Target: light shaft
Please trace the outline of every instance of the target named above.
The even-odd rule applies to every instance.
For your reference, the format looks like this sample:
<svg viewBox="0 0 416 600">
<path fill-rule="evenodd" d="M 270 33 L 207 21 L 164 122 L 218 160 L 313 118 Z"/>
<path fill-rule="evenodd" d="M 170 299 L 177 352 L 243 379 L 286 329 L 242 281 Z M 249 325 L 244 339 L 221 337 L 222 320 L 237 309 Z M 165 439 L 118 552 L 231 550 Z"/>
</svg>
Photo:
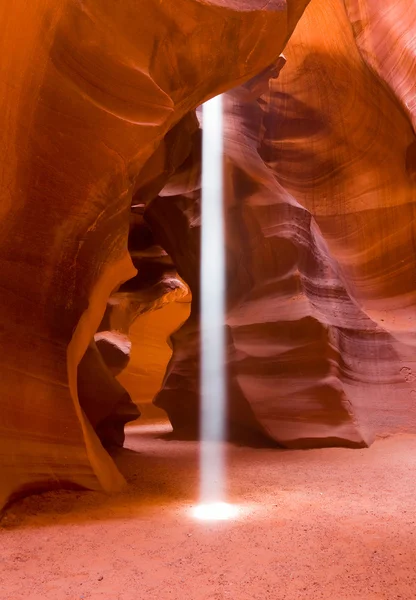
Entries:
<svg viewBox="0 0 416 600">
<path fill-rule="evenodd" d="M 225 334 L 224 330 L 225 298 L 225 267 L 223 197 L 223 115 L 222 96 L 217 96 L 205 103 L 202 108 L 203 116 L 202 171 L 201 248 L 201 395 L 201 452 L 200 457 L 201 503 L 222 502 L 225 496 L 225 472 L 224 445 L 226 410 L 225 359 Z"/>
</svg>

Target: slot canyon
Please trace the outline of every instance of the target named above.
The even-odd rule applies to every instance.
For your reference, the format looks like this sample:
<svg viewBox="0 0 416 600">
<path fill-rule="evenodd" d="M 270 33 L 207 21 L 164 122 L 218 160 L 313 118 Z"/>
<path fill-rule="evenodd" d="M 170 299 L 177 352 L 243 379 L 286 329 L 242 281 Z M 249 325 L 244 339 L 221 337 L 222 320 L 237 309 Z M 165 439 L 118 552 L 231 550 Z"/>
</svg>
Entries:
<svg viewBox="0 0 416 600">
<path fill-rule="evenodd" d="M 3 0 L 0 4 L 0 169 L 0 600 L 415 600 L 416 588 L 416 0 Z M 203 284 L 202 235 L 208 236 L 207 264 L 224 280 L 221 369 L 224 385 L 223 437 L 217 444 L 223 460 L 228 517 L 194 517 L 200 499 L 203 420 L 218 422 L 217 402 L 201 411 L 204 338 L 201 313 L 214 297 Z M 223 243 L 204 221 L 204 138 L 215 128 L 203 108 L 216 97 L 222 98 L 221 181 Z M 224 265 L 216 264 L 217 240 L 224 250 Z M 219 374 L 213 371 L 204 378 L 213 387 Z M 219 484 L 214 473 L 208 487 Z"/>
</svg>

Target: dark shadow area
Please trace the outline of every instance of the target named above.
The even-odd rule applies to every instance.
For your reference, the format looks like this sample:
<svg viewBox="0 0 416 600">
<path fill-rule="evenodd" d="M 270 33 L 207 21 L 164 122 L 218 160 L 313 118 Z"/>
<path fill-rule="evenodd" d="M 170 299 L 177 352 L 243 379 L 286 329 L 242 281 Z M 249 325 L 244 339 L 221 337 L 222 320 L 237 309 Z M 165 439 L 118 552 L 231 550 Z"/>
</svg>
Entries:
<svg viewBox="0 0 416 600">
<path fill-rule="evenodd" d="M 230 426 L 229 428 L 224 442 L 235 446 L 246 447 L 255 449 L 268 448 L 282 449 L 282 446 L 268 436 L 263 432 L 237 426 Z M 184 429 L 178 428 L 180 429 L 175 429 L 171 432 L 158 436 L 158 439 L 169 441 L 186 441 L 197 442 L 199 439 L 199 433 L 191 430 Z"/>
</svg>

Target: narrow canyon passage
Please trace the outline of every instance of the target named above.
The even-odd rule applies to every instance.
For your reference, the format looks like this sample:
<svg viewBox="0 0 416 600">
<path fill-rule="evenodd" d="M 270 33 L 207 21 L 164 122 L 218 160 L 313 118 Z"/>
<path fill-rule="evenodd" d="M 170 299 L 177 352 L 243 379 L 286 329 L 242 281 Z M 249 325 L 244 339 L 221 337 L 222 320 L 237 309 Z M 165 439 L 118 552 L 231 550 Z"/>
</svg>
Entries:
<svg viewBox="0 0 416 600">
<path fill-rule="evenodd" d="M 95 493 L 57 491 L 27 498 L 13 505 L 1 522 L 0 593 L 1 600 L 138 600 L 229 600 L 414 600 L 416 585 L 416 477 L 416 436 L 404 435 L 376 441 L 370 449 L 354 450 L 336 448 L 301 451 L 281 451 L 232 446 L 226 448 L 231 499 L 243 509 L 237 521 L 201 523 L 190 517 L 190 508 L 198 494 L 198 443 L 164 440 L 168 426 L 149 422 L 144 426 L 127 427 L 126 449 L 118 451 L 116 462 L 130 484 L 125 492 L 111 496 Z"/>
<path fill-rule="evenodd" d="M 13 0 L 0 2 L 0 534 L 0 600 L 416 600 L 416 0 Z M 206 106 L 218 106 L 222 107 L 206 118 Z"/>
</svg>

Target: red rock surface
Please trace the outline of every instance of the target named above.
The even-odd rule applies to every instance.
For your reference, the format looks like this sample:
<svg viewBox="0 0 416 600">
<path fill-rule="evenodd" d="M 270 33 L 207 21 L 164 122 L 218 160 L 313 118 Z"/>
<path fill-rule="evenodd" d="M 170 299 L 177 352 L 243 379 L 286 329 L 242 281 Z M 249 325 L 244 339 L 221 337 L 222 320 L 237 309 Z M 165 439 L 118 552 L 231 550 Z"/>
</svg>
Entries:
<svg viewBox="0 0 416 600">
<path fill-rule="evenodd" d="M 169 336 L 189 318 L 191 299 L 189 288 L 178 275 L 170 257 L 155 241 L 152 232 L 144 221 L 141 208 L 135 207 L 131 217 L 128 250 L 138 274 L 119 288 L 108 300 L 106 312 L 95 336 L 95 341 L 106 365 L 118 381 L 114 381 L 124 392 L 128 389 L 133 402 L 146 417 L 166 419 L 166 414 L 152 404 L 152 400 L 161 387 L 165 371 L 172 354 Z M 137 418 L 133 416 L 123 423 L 119 422 L 121 428 L 114 441 L 124 439 L 123 428 L 125 422 Z M 144 193 L 158 183 L 155 181 L 143 186 Z M 90 386 L 93 381 L 90 370 L 84 370 Z M 163 170 L 159 164 L 158 179 L 163 178 Z M 110 422 L 114 420 L 111 414 L 106 421 Z M 99 399 L 101 394 L 94 394 Z M 79 367 L 83 366 L 84 358 Z"/>
<path fill-rule="evenodd" d="M 352 445 L 370 444 L 376 436 L 416 428 L 415 299 L 414 260 L 414 183 L 409 168 L 409 149 L 415 148 L 415 137 L 409 119 L 415 84 L 411 69 L 412 38 L 405 17 L 404 2 L 392 3 L 388 9 L 370 2 L 347 2 L 348 12 L 339 0 L 322 3 L 312 0 L 285 49 L 287 64 L 258 103 L 250 92 L 247 85 L 225 95 L 225 169 L 228 303 L 227 320 L 228 344 L 229 414 L 230 428 L 242 425 L 251 430 L 259 428 L 283 446 Z M 146 216 L 192 291 L 195 304 L 198 297 L 200 185 L 194 171 L 179 173 L 147 210 Z M 198 336 L 197 309 L 194 305 L 191 320 L 173 337 L 174 353 L 166 381 L 155 402 L 169 413 L 174 428 L 191 430 L 195 436 L 198 428 Z M 392 51 L 389 55 L 385 45 L 386 30 L 393 29 L 396 18 L 398 31 L 392 34 Z M 356 21 L 353 5 L 367 16 Z M 372 40 L 371 71 L 362 56 L 369 62 L 369 42 Z M 391 67 L 382 58 L 388 55 Z"/>
<path fill-rule="evenodd" d="M 353 33 L 343 4 L 333 0 L 324 5 L 312 0 L 285 52 L 288 62 L 279 79 L 273 84 L 261 154 L 274 172 L 279 183 L 312 215 L 324 241 L 341 284 L 350 302 L 339 302 L 343 295 L 334 292 L 339 285 L 329 285 L 326 294 L 329 302 L 321 303 L 322 321 L 336 327 L 335 345 L 342 356 L 341 379 L 363 436 L 370 440 L 376 435 L 408 428 L 414 430 L 416 423 L 414 408 L 414 346 L 416 338 L 414 267 L 414 247 L 415 223 L 413 213 L 416 196 L 414 184 L 406 165 L 407 149 L 414 144 L 414 132 L 400 102 L 404 79 L 415 88 L 406 54 L 402 55 L 396 81 L 399 98 L 395 98 L 376 72 L 368 69 L 354 43 Z M 389 2 L 389 10 L 383 5 L 363 2 L 361 6 L 372 4 L 374 21 L 377 10 L 382 22 L 387 13 L 404 35 L 403 2 Z M 306 282 L 313 304 L 326 287 L 315 278 Z M 388 44 L 379 30 L 378 46 Z M 404 36 L 401 45 L 406 48 L 408 41 Z M 324 37 L 317 32 L 325 27 Z"/>
<path fill-rule="evenodd" d="M 110 294 L 136 273 L 127 251 L 130 206 L 135 191 L 140 188 L 140 172 L 169 130 L 200 103 L 263 70 L 278 57 L 308 0 L 238 1 L 177 0 L 170 2 L 127 0 L 116 4 L 90 0 L 19 0 L 0 4 L 1 41 L 0 112 L 1 131 L 0 270 L 2 291 L 0 298 L 1 363 L 0 368 L 0 507 L 13 496 L 30 490 L 65 485 L 114 490 L 123 485 L 123 479 L 93 430 L 78 392 L 77 369 L 100 324 Z"/>
<path fill-rule="evenodd" d="M 200 131 L 194 108 L 212 95 L 225 92 L 225 201 L 227 260 L 227 332 L 228 424 L 230 434 L 242 440 L 260 435 L 286 447 L 341 445 L 356 447 L 371 444 L 376 436 L 416 430 L 416 312 L 414 207 L 416 174 L 414 5 L 405 0 L 380 3 L 375 0 L 310 0 L 284 1 L 234 0 L 164 2 L 128 0 L 116 6 L 92 0 L 35 0 L 29 5 L 20 0 L 11 7 L 0 7 L 2 57 L 0 64 L 1 175 L 0 304 L 0 507 L 17 494 L 59 486 L 117 490 L 125 481 L 102 445 L 123 444 L 125 423 L 137 417 L 140 411 L 156 416 L 150 400 L 167 411 L 176 433 L 198 436 L 199 406 L 199 341 Z"/>
</svg>

